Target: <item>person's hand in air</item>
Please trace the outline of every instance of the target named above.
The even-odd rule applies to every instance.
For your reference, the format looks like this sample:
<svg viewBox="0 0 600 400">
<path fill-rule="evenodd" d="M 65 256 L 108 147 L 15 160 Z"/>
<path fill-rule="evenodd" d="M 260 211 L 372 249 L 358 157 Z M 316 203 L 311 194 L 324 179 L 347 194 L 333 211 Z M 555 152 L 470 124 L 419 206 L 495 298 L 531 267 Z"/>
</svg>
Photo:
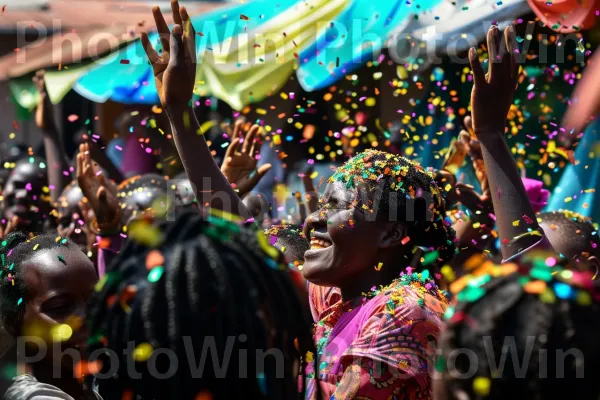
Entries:
<svg viewBox="0 0 600 400">
<path fill-rule="evenodd" d="M 231 138 L 231 142 L 227 149 L 223 163 L 220 170 L 227 179 L 240 198 L 251 191 L 256 186 L 260 180 L 271 168 L 271 164 L 264 164 L 257 169 L 257 165 L 258 161 L 257 156 L 260 150 L 260 145 L 258 141 L 261 128 L 257 125 L 252 125 L 246 134 L 243 130 L 243 121 L 236 121 Z"/>
<path fill-rule="evenodd" d="M 79 154 L 77 156 L 77 181 L 85 197 L 88 201 L 96 217 L 96 221 L 93 225 L 95 230 L 99 233 L 113 233 L 119 229 L 119 204 L 116 195 L 116 187 L 106 179 L 101 171 L 91 158 L 88 143 L 80 144 Z"/>
<path fill-rule="evenodd" d="M 45 70 L 38 70 L 32 79 L 38 91 L 40 97 L 40 101 L 36 109 L 35 120 L 37 127 L 45 134 L 54 133 L 56 132 L 53 112 L 53 108 L 48 95 L 45 82 Z"/>
<path fill-rule="evenodd" d="M 171 6 L 175 25 L 171 32 L 158 6 L 154 6 L 152 10 L 160 40 L 162 51 L 160 55 L 150 42 L 147 33 L 142 33 L 141 40 L 153 70 L 157 90 L 161 103 L 168 111 L 170 107 L 176 106 L 183 107 L 191 100 L 195 83 L 196 67 L 196 56 L 195 31 L 185 7 L 180 8 L 177 0 L 171 0 Z"/>
<path fill-rule="evenodd" d="M 298 208 L 299 223 L 303 224 L 307 217 L 309 215 L 318 210 L 318 206 L 319 194 L 315 187 L 312 176 L 314 171 L 312 167 L 305 171 L 301 176 L 304 188 L 304 195 L 296 191 L 295 196 Z"/>
</svg>

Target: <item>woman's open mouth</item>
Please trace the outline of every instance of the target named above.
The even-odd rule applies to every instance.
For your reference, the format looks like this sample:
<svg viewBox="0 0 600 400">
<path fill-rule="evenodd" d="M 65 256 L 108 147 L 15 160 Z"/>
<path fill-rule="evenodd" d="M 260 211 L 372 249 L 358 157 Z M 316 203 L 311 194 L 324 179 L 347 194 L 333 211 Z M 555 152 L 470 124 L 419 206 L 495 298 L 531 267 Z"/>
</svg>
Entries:
<svg viewBox="0 0 600 400">
<path fill-rule="evenodd" d="M 327 248 L 331 246 L 332 244 L 331 242 L 325 239 L 320 239 L 315 237 L 311 237 L 310 244 L 310 248 L 311 250 L 315 250 Z"/>
</svg>

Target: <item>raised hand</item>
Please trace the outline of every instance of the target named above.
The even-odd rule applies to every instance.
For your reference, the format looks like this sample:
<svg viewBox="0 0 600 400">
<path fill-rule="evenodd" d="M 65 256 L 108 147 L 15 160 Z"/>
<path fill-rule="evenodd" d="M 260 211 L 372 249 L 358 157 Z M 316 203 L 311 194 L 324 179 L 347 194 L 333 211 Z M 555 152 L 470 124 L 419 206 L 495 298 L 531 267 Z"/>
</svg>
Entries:
<svg viewBox="0 0 600 400">
<path fill-rule="evenodd" d="M 53 108 L 48 95 L 45 83 L 45 77 L 44 79 L 45 71 L 40 69 L 32 79 L 32 80 L 36 87 L 40 96 L 40 101 L 36 109 L 35 121 L 37 126 L 45 133 L 55 131 L 55 125 L 53 113 Z"/>
<path fill-rule="evenodd" d="M 196 55 L 195 32 L 185 6 L 180 8 L 177 0 L 171 0 L 171 6 L 174 20 L 176 25 L 170 31 L 158 6 L 154 6 L 152 10 L 160 40 L 163 54 L 159 55 L 150 42 L 147 33 L 142 33 L 141 40 L 153 69 L 157 91 L 163 107 L 167 108 L 174 105 L 184 106 L 191 100 L 195 83 L 196 67 Z"/>
<path fill-rule="evenodd" d="M 472 161 L 472 164 L 481 187 L 482 195 L 489 200 L 490 198 L 490 189 L 487 175 L 487 171 L 483 159 L 481 144 L 476 137 L 472 127 L 472 120 L 470 116 L 464 118 L 464 123 L 466 130 L 462 130 L 459 135 L 459 139 L 463 144 L 468 154 Z"/>
<path fill-rule="evenodd" d="M 297 202 L 299 218 L 299 223 L 303 224 L 307 217 L 318 209 L 319 194 L 315 188 L 313 179 L 311 177 L 313 170 L 311 166 L 302 176 L 302 179 L 305 193 L 304 198 L 300 192 L 295 192 L 295 197 Z"/>
<path fill-rule="evenodd" d="M 249 192 L 255 187 L 260 180 L 271 168 L 271 164 L 265 164 L 257 169 L 257 155 L 260 149 L 256 146 L 257 142 L 257 135 L 261 128 L 257 125 L 253 125 L 245 135 L 242 130 L 243 122 L 238 120 L 235 124 L 231 142 L 226 152 L 225 158 L 221 167 L 221 171 L 226 178 L 240 197 Z"/>
<path fill-rule="evenodd" d="M 119 210 L 118 201 L 116 197 L 116 189 L 109 183 L 91 158 L 88 143 L 80 144 L 79 154 L 77 156 L 77 179 L 80 187 L 85 197 L 88 201 L 96 217 L 96 230 L 102 231 L 115 230 L 119 228 Z"/>
<path fill-rule="evenodd" d="M 518 71 L 518 66 L 516 62 L 514 46 L 515 40 L 514 28 L 510 26 L 505 29 L 503 36 L 497 26 L 492 26 L 489 30 L 487 36 L 487 45 L 489 56 L 489 65 L 487 75 L 484 71 L 477 55 L 475 48 L 470 49 L 469 56 L 474 78 L 474 84 L 471 96 L 471 104 L 473 128 L 476 135 L 503 134 L 507 117 L 517 85 Z"/>
</svg>

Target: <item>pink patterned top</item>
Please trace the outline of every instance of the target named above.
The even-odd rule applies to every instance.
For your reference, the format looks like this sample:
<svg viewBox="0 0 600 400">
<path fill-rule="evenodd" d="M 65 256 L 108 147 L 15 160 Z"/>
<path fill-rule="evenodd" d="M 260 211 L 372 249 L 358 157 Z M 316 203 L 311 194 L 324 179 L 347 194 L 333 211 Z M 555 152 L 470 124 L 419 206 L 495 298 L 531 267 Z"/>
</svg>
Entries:
<svg viewBox="0 0 600 400">
<path fill-rule="evenodd" d="M 431 395 L 429 372 L 435 362 L 435 345 L 442 326 L 442 316 L 448 304 L 447 297 L 432 280 L 424 279 L 415 273 L 410 275 L 403 275 L 389 286 L 373 292 L 366 296 L 344 303 L 340 300 L 322 312 L 314 330 L 314 338 L 317 345 L 317 354 L 307 370 L 307 399 L 317 400 L 317 393 L 314 366 L 318 366 L 318 380 L 322 399 L 430 399 Z M 329 291 L 320 291 L 326 295 Z"/>
</svg>

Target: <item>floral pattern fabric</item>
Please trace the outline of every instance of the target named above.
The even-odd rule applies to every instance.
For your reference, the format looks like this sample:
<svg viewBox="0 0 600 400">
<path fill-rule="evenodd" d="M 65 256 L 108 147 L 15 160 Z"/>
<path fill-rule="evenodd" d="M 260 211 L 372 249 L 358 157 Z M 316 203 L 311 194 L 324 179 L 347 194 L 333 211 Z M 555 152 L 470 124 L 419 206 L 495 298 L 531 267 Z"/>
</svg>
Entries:
<svg viewBox="0 0 600 400">
<path fill-rule="evenodd" d="M 430 399 L 431 395 L 429 373 L 434 364 L 436 342 L 442 328 L 442 316 L 448 304 L 446 295 L 436 287 L 434 282 L 415 273 L 403 276 L 389 286 L 364 297 L 344 303 L 340 300 L 322 311 L 319 320 L 315 326 L 314 336 L 317 346 L 317 354 L 307 372 L 308 383 L 307 399 Z M 318 309 L 327 299 L 321 298 L 314 308 L 311 300 L 311 308 Z M 318 293 L 328 296 L 333 292 L 315 290 L 312 294 Z M 321 396 L 317 395 L 317 380 Z"/>
</svg>

